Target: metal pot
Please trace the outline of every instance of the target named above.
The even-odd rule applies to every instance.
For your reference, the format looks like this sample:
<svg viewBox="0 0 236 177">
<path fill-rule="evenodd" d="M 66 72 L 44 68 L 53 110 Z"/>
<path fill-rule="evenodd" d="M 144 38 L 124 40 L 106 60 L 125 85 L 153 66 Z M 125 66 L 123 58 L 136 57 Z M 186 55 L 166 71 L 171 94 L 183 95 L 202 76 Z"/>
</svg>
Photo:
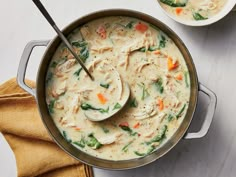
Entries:
<svg viewBox="0 0 236 177">
<path fill-rule="evenodd" d="M 147 22 L 159 28 L 171 38 L 179 48 L 183 55 L 187 64 L 189 71 L 191 83 L 191 93 L 189 105 L 186 115 L 182 123 L 176 132 L 165 144 L 149 155 L 141 158 L 129 160 L 116 161 L 100 159 L 85 153 L 76 148 L 65 140 L 54 123 L 48 111 L 48 110 L 45 98 L 45 81 L 46 75 L 50 61 L 55 51 L 61 42 L 60 38 L 57 36 L 51 41 L 30 41 L 25 48 L 19 65 L 17 79 L 19 85 L 36 98 L 39 111 L 43 122 L 49 133 L 54 140 L 63 150 L 76 159 L 93 166 L 100 168 L 118 170 L 129 169 L 139 167 L 154 161 L 166 154 L 171 149 L 183 138 L 188 139 L 200 138 L 206 135 L 212 121 L 216 105 L 216 95 L 207 88 L 198 82 L 198 80 L 195 68 L 191 55 L 179 37 L 170 29 L 160 21 L 150 16 L 139 12 L 128 10 L 115 9 L 113 10 L 108 10 L 96 12 L 85 16 L 75 21 L 66 27 L 62 32 L 66 35 L 70 34 L 74 29 L 92 20 L 99 18 L 110 16 L 127 16 L 134 17 Z M 43 56 L 38 70 L 36 84 L 36 88 L 32 88 L 25 84 L 25 75 L 29 58 L 32 51 L 35 46 L 48 46 Z M 187 132 L 189 126 L 192 120 L 197 103 L 199 90 L 200 91 L 210 98 L 210 102 L 207 113 L 200 131 L 199 132 L 191 133 Z"/>
</svg>

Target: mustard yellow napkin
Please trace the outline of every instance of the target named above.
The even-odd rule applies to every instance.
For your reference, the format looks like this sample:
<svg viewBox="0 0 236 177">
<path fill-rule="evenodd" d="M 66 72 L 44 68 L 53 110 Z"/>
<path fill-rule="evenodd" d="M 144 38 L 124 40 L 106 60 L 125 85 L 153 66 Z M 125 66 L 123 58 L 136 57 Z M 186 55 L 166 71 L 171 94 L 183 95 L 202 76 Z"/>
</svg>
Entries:
<svg viewBox="0 0 236 177">
<path fill-rule="evenodd" d="M 16 158 L 18 177 L 32 177 L 36 176 L 43 177 L 93 177 L 92 168 L 74 159 L 68 155 L 55 144 L 49 136 L 42 122 L 37 109 L 35 98 L 20 88 L 17 84 L 15 78 L 14 78 L 0 85 L 0 130 L 3 134 L 13 151 Z M 35 84 L 31 81 L 27 81 L 27 84 L 32 86 Z"/>
</svg>

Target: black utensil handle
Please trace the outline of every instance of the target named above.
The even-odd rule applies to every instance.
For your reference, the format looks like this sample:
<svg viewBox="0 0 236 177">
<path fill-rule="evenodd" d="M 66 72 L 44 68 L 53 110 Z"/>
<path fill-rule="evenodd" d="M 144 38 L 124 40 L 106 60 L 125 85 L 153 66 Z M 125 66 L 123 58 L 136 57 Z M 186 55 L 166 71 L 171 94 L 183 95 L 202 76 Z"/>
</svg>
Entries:
<svg viewBox="0 0 236 177">
<path fill-rule="evenodd" d="M 47 20 L 53 27 L 55 24 L 55 23 L 47 11 L 43 5 L 40 1 L 41 0 L 32 0 L 34 3 L 38 8 Z"/>
</svg>

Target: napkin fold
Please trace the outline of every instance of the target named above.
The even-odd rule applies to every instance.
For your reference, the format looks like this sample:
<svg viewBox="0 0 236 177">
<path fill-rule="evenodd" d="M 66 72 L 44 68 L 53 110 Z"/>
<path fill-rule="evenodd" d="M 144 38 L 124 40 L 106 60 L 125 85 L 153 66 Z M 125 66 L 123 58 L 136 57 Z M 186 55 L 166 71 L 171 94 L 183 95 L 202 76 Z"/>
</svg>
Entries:
<svg viewBox="0 0 236 177">
<path fill-rule="evenodd" d="M 43 177 L 93 177 L 93 173 L 92 168 L 72 158 L 56 145 L 48 134 L 47 131 L 42 122 L 37 109 L 35 98 L 20 88 L 16 82 L 16 78 L 13 78 L 0 85 L 0 129 L 13 151 L 15 155 L 17 166 L 17 171 L 18 177 L 36 177 L 34 176 Z M 35 83 L 31 81 L 27 80 L 26 83 L 34 88 Z"/>
</svg>

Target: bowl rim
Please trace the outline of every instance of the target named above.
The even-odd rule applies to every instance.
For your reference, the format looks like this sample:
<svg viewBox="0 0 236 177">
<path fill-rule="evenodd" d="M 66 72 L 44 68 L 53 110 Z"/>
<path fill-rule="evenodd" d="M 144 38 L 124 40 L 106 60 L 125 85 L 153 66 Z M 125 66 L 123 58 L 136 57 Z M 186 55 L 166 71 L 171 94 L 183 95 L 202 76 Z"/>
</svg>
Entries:
<svg viewBox="0 0 236 177">
<path fill-rule="evenodd" d="M 185 20 L 182 19 L 177 17 L 176 16 L 171 14 L 164 9 L 162 8 L 160 0 L 157 0 L 158 5 L 164 13 L 166 15 L 173 20 L 181 24 L 188 26 L 197 27 L 210 25 L 217 22 L 222 19 L 232 11 L 236 6 L 236 0 L 228 0 L 224 7 L 220 12 L 208 19 L 199 21 Z"/>
</svg>

